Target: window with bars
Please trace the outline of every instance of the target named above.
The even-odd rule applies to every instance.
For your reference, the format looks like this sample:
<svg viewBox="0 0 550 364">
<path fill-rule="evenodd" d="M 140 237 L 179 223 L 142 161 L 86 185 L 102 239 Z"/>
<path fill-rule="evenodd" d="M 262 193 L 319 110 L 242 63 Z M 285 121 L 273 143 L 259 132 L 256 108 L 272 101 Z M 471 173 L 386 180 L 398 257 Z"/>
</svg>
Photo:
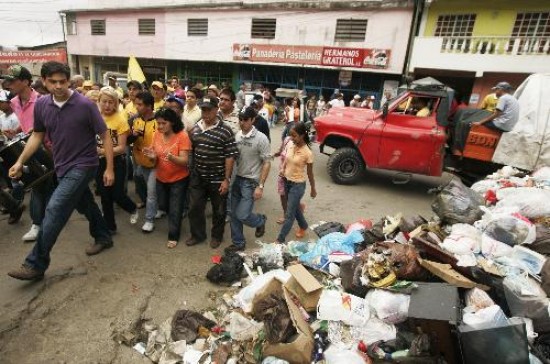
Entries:
<svg viewBox="0 0 550 364">
<path fill-rule="evenodd" d="M 138 19 L 138 31 L 139 35 L 155 35 L 155 31 L 156 23 L 154 18 L 149 18 L 145 19 Z"/>
<path fill-rule="evenodd" d="M 187 22 L 187 32 L 188 36 L 207 36 L 208 34 L 208 19 L 206 18 L 197 18 L 195 19 L 188 19 Z"/>
<path fill-rule="evenodd" d="M 90 20 L 91 30 L 91 34 L 94 35 L 105 35 L 106 33 L 106 26 L 105 21 L 104 19 L 98 20 L 100 19 L 93 19 L 95 20 Z"/>
<path fill-rule="evenodd" d="M 472 35 L 474 25 L 476 17 L 476 14 L 457 14 L 453 15 L 440 15 L 438 18 L 434 35 L 437 37 L 466 37 Z"/>
<path fill-rule="evenodd" d="M 474 26 L 476 18 L 476 14 L 447 14 L 441 15 L 438 18 L 434 35 L 437 37 L 443 37 L 442 48 L 443 49 L 466 51 L 470 48 L 471 40 L 466 38 L 472 36 Z"/>
<path fill-rule="evenodd" d="M 272 18 L 252 18 L 251 34 L 251 38 L 269 39 L 274 39 L 276 32 L 276 19 Z"/>
<path fill-rule="evenodd" d="M 335 41 L 361 42 L 365 41 L 366 32 L 368 23 L 367 19 L 337 19 L 336 29 L 335 36 Z"/>
<path fill-rule="evenodd" d="M 512 38 L 508 44 L 507 51 L 510 52 L 513 50 L 514 44 L 518 40 L 518 52 L 521 53 L 550 53 L 550 24 L 550 12 L 529 12 L 525 13 L 517 13 L 516 20 L 512 32 Z M 546 52 L 544 47 L 548 47 Z"/>
<path fill-rule="evenodd" d="M 76 14 L 72 13 L 67 13 L 66 16 L 65 20 L 66 24 L 66 31 L 67 35 L 75 35 L 77 34 L 76 21 Z"/>
</svg>

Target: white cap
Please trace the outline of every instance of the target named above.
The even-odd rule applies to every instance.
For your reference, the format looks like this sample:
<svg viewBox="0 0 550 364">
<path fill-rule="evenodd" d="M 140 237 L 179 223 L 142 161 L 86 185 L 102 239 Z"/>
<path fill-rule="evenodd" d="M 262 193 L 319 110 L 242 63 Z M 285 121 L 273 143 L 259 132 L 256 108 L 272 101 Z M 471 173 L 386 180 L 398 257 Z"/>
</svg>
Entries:
<svg viewBox="0 0 550 364">
<path fill-rule="evenodd" d="M 357 93 L 354 97 L 354 99 L 361 99 L 361 96 L 358 94 Z"/>
</svg>

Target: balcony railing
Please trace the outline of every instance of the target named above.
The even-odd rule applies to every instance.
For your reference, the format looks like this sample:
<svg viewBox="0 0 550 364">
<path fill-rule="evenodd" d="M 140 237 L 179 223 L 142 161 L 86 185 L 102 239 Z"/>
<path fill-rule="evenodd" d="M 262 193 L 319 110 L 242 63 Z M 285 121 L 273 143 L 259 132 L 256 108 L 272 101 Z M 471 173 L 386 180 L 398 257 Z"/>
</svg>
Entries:
<svg viewBox="0 0 550 364">
<path fill-rule="evenodd" d="M 442 37 L 441 53 L 476 54 L 507 55 L 550 55 L 550 37 L 508 37 L 488 36 L 484 37 L 473 36 L 469 37 Z"/>
</svg>

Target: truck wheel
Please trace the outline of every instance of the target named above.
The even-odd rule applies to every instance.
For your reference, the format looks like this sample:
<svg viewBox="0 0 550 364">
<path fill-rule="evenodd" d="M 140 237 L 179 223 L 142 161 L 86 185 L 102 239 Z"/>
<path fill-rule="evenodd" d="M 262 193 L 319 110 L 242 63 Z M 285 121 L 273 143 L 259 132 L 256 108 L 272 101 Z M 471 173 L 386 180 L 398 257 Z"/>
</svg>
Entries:
<svg viewBox="0 0 550 364">
<path fill-rule="evenodd" d="M 365 168 L 365 165 L 359 152 L 353 148 L 346 147 L 335 150 L 335 152 L 330 155 L 327 166 L 328 174 L 335 183 L 340 184 L 349 185 L 357 183 L 361 177 Z"/>
</svg>

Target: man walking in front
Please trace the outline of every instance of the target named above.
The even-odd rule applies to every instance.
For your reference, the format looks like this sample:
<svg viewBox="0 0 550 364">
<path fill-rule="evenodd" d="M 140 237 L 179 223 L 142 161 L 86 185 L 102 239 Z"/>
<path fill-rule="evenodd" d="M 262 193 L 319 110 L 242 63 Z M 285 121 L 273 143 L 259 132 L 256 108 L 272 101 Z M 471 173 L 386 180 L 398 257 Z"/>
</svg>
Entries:
<svg viewBox="0 0 550 364">
<path fill-rule="evenodd" d="M 264 185 L 269 173 L 271 164 L 270 143 L 266 136 L 254 127 L 254 120 L 258 113 L 250 107 L 239 115 L 239 122 L 241 129 L 235 137 L 239 152 L 239 156 L 236 163 L 236 176 L 231 191 L 231 233 L 233 245 L 227 248 L 226 251 L 241 251 L 245 249 L 246 241 L 243 232 L 243 224 L 255 228 L 255 235 L 258 239 L 264 235 L 267 216 L 253 213 L 254 202 L 262 198 Z"/>
<path fill-rule="evenodd" d="M 235 139 L 230 127 L 222 119 L 218 111 L 218 97 L 203 97 L 199 103 L 203 117 L 193 128 L 190 133 L 193 150 L 193 165 L 190 182 L 190 202 L 189 217 L 191 236 L 185 243 L 189 246 L 196 245 L 206 240 L 206 224 L 205 209 L 207 198 L 210 198 L 212 206 L 212 225 L 210 246 L 215 249 L 222 243 L 224 234 L 227 196 L 233 168 L 234 160 L 238 155 Z"/>
<path fill-rule="evenodd" d="M 50 252 L 75 208 L 89 220 L 89 230 L 96 242 L 86 249 L 86 255 L 95 255 L 108 248 L 112 247 L 113 243 L 107 226 L 88 186 L 96 174 L 98 163 L 96 144 L 96 135 L 100 136 L 105 147 L 105 156 L 107 165 L 103 178 L 106 186 L 112 185 L 114 179 L 112 142 L 104 122 L 96 105 L 80 94 L 70 90 L 70 72 L 68 66 L 54 61 L 43 64 L 41 71 L 41 76 L 51 95 L 40 98 L 36 103 L 34 114 L 34 131 L 18 161 L 10 169 L 10 178 L 16 178 L 21 176 L 25 162 L 38 150 L 45 136 L 51 141 L 55 170 L 58 180 L 58 184 L 47 206 L 45 216 L 39 231 L 37 241 L 20 269 L 9 272 L 9 276 L 22 280 L 37 280 L 42 278 L 50 263 Z"/>
</svg>

